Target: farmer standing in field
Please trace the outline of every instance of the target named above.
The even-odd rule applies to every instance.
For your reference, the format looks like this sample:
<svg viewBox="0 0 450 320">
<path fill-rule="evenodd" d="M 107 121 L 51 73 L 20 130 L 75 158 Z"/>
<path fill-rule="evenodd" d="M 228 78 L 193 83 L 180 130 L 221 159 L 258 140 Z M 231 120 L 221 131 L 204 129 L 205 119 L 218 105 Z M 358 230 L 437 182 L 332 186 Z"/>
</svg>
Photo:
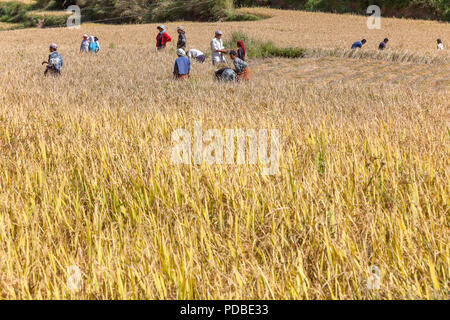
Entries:
<svg viewBox="0 0 450 320">
<path fill-rule="evenodd" d="M 237 52 L 233 50 L 231 51 L 230 52 L 230 57 L 233 61 L 234 67 L 235 65 L 235 71 L 237 75 L 237 80 L 239 81 L 246 80 L 250 80 L 250 74 L 251 72 L 248 63 L 237 57 Z"/>
<path fill-rule="evenodd" d="M 89 42 L 88 51 L 92 53 L 97 53 L 99 49 L 98 41 L 97 43 L 95 40 L 96 37 L 92 36 L 89 37 Z"/>
<path fill-rule="evenodd" d="M 437 39 L 437 49 L 440 50 L 444 50 L 444 46 L 441 40 L 442 39 Z"/>
<path fill-rule="evenodd" d="M 98 37 L 95 36 L 94 39 L 94 41 L 96 45 L 95 53 L 98 53 L 99 49 L 100 51 L 100 46 Z"/>
<path fill-rule="evenodd" d="M 222 63 L 226 63 L 225 56 L 224 58 L 224 53 L 227 53 L 227 50 L 224 48 L 222 39 L 222 33 L 221 31 L 217 31 L 215 32 L 215 36 L 211 41 L 212 62 L 213 66 Z"/>
<path fill-rule="evenodd" d="M 351 49 L 363 48 L 361 47 L 368 41 L 365 39 L 360 40 L 362 41 L 357 41 L 352 44 Z"/>
<path fill-rule="evenodd" d="M 178 38 L 177 45 L 177 49 L 181 49 L 186 50 L 186 38 L 185 31 L 183 27 L 179 26 L 178 28 L 177 26 L 177 31 L 179 35 Z"/>
<path fill-rule="evenodd" d="M 237 48 L 238 46 L 237 53 L 237 57 L 240 59 L 245 61 L 246 50 L 245 49 L 244 42 L 242 40 L 238 40 L 237 43 Z"/>
<path fill-rule="evenodd" d="M 184 80 L 189 79 L 190 67 L 190 61 L 185 55 L 185 51 L 182 49 L 178 49 L 177 52 L 178 57 L 175 61 L 174 68 L 174 72 L 173 72 L 175 80 Z"/>
<path fill-rule="evenodd" d="M 377 49 L 381 50 L 385 50 L 387 46 L 387 44 L 389 40 L 390 39 L 386 38 L 379 44 L 379 48 Z"/>
<path fill-rule="evenodd" d="M 159 25 L 157 28 L 159 31 L 158 36 L 157 34 L 156 41 L 157 41 L 156 46 L 157 50 L 163 50 L 166 48 L 166 44 L 172 40 L 170 36 L 166 33 L 166 30 L 164 26 L 163 25 Z"/>
<path fill-rule="evenodd" d="M 61 55 L 57 52 L 57 45 L 53 42 L 49 47 L 50 55 L 49 53 L 48 61 L 45 61 L 41 64 L 47 64 L 46 71 L 45 69 L 44 75 L 47 75 L 48 72 L 53 75 L 60 75 L 63 62 Z"/>
<path fill-rule="evenodd" d="M 88 52 L 89 47 L 89 43 L 88 36 L 87 34 L 84 34 L 83 37 L 80 48 L 80 52 Z"/>
</svg>

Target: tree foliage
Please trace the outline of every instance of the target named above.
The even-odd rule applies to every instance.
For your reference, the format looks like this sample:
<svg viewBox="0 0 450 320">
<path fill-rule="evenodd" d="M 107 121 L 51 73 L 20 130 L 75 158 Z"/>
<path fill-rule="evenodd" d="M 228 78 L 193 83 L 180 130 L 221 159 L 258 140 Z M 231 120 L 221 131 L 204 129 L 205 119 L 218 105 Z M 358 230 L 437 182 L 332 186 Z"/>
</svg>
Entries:
<svg viewBox="0 0 450 320">
<path fill-rule="evenodd" d="M 383 9 L 384 15 L 415 18 L 432 18 L 450 21 L 450 0 L 362 0 L 358 1 L 350 0 L 234 0 L 235 6 L 266 6 L 290 9 L 298 9 L 314 11 L 321 11 L 342 13 L 351 12 L 364 14 L 367 7 L 371 5 L 378 5 Z"/>
</svg>

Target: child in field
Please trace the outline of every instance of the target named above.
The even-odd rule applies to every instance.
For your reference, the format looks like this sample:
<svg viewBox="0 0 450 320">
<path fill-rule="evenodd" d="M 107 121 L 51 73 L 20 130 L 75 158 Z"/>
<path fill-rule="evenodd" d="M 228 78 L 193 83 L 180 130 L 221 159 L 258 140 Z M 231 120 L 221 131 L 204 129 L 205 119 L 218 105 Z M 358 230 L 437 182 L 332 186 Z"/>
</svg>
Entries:
<svg viewBox="0 0 450 320">
<path fill-rule="evenodd" d="M 390 39 L 386 38 L 379 44 L 379 48 L 377 49 L 381 50 L 385 50 L 387 46 L 387 44 L 389 40 Z"/>
<path fill-rule="evenodd" d="M 45 69 L 44 75 L 47 75 L 48 72 L 53 75 L 60 75 L 63 62 L 61 55 L 57 52 L 57 45 L 54 43 L 49 46 L 50 55 L 49 53 L 48 61 L 45 61 L 41 64 L 47 64 L 46 71 Z"/>
<path fill-rule="evenodd" d="M 175 62 L 174 67 L 174 71 L 173 73 L 176 80 L 184 80 L 189 78 L 190 68 L 190 61 L 185 55 L 185 51 L 182 49 L 178 49 L 177 52 L 178 57 Z"/>
<path fill-rule="evenodd" d="M 437 49 L 440 50 L 444 50 L 444 46 L 441 40 L 442 39 L 437 39 Z"/>
<path fill-rule="evenodd" d="M 88 52 L 89 47 L 89 43 L 88 36 L 87 34 L 84 34 L 83 37 L 80 48 L 80 52 Z"/>
<path fill-rule="evenodd" d="M 353 49 L 362 48 L 363 46 L 367 41 L 366 39 L 362 39 L 361 41 L 357 41 L 352 44 L 351 49 Z"/>
<path fill-rule="evenodd" d="M 237 52 L 233 50 L 229 52 L 230 56 L 230 57 L 233 61 L 233 63 L 235 67 L 235 71 L 237 75 L 237 80 L 239 81 L 246 80 L 250 80 L 250 74 L 251 72 L 248 63 L 237 57 Z"/>
<path fill-rule="evenodd" d="M 187 53 L 187 57 L 191 59 L 195 59 L 197 61 L 201 63 L 204 63 L 206 58 L 205 57 L 204 53 L 199 50 L 195 49 L 190 49 Z"/>
</svg>

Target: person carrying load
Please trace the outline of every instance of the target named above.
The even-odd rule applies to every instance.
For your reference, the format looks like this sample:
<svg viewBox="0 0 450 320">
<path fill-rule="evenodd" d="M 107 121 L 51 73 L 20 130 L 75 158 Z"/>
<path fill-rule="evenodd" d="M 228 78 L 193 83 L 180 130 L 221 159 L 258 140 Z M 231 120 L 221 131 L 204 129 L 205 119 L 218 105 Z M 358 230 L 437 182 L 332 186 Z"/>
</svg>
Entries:
<svg viewBox="0 0 450 320">
<path fill-rule="evenodd" d="M 61 70 L 63 63 L 62 57 L 61 56 L 57 51 L 57 45 L 53 42 L 49 47 L 50 55 L 49 53 L 48 61 L 41 62 L 43 63 L 41 64 L 47 64 L 46 71 L 45 69 L 44 75 L 47 75 L 50 71 L 50 74 L 55 75 L 61 75 Z"/>
</svg>

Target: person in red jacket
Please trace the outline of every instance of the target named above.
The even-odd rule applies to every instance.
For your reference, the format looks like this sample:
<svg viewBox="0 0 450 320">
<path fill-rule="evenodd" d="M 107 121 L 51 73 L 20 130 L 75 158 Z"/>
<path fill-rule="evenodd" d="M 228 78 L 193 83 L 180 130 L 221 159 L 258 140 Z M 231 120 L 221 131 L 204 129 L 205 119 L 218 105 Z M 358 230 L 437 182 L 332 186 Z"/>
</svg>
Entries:
<svg viewBox="0 0 450 320">
<path fill-rule="evenodd" d="M 159 32 L 156 38 L 157 43 L 156 44 L 157 50 L 164 50 L 166 46 L 166 43 L 171 41 L 172 39 L 166 32 L 165 26 L 161 25 L 156 28 L 160 31 Z"/>
</svg>

